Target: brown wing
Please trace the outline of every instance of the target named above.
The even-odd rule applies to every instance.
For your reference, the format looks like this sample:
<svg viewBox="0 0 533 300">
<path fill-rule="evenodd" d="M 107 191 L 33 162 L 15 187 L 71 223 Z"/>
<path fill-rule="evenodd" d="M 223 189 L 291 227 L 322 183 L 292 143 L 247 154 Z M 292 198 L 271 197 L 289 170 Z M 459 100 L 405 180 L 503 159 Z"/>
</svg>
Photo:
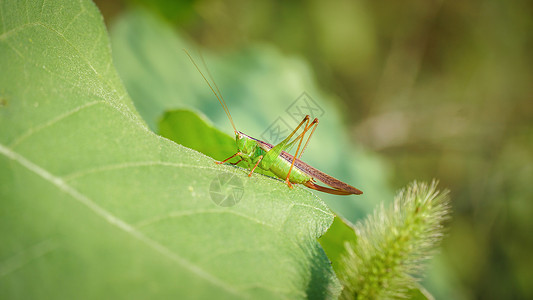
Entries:
<svg viewBox="0 0 533 300">
<path fill-rule="evenodd" d="M 294 165 L 299 169 L 303 171 L 311 176 L 336 190 L 344 192 L 347 194 L 354 194 L 359 195 L 363 193 L 363 192 L 356 188 L 325 173 L 309 165 L 298 159 L 296 159 Z M 289 161 L 292 162 L 293 156 L 283 151 L 280 156 Z M 319 188 L 315 188 L 315 189 L 330 193 L 334 193 L 323 190 Z M 313 183 L 309 183 L 315 187 L 321 187 Z M 307 184 L 305 185 L 309 187 L 314 188 Z M 320 188 L 328 189 L 324 187 Z"/>
<path fill-rule="evenodd" d="M 362 191 L 325 173 L 314 168 L 299 159 L 295 159 L 294 166 L 314 178 L 320 181 L 333 188 L 333 189 L 317 185 L 310 181 L 305 184 L 307 187 L 324 192 L 333 194 L 344 195 L 354 194 L 359 195 L 364 193 Z M 273 148 L 274 145 L 255 139 L 264 151 L 268 151 Z M 284 151 L 283 150 L 279 156 L 290 163 L 292 163 L 294 156 Z"/>
<path fill-rule="evenodd" d="M 317 190 L 322 192 L 339 195 L 347 195 L 356 194 L 356 193 L 345 191 L 344 190 L 328 188 L 320 185 L 318 185 L 311 181 L 309 181 L 303 184 L 309 188 Z"/>
</svg>

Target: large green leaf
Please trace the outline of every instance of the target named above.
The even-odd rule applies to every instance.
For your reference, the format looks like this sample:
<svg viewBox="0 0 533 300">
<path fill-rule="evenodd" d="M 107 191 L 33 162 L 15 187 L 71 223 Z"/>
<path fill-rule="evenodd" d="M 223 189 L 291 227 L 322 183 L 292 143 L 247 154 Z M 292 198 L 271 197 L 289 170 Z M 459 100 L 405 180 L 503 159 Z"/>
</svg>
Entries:
<svg viewBox="0 0 533 300">
<path fill-rule="evenodd" d="M 143 122 L 121 84 L 111 61 L 107 35 L 100 15 L 94 5 L 87 1 L 14 1 L 0 1 L 0 100 L 0 235 L 0 298 L 40 299 L 153 298 L 187 297 L 194 298 L 331 298 L 339 293 L 339 286 L 326 257 L 316 240 L 331 224 L 333 216 L 323 202 L 304 189 L 289 190 L 282 182 L 259 175 L 248 178 L 243 170 L 229 166 L 216 166 L 212 159 L 154 134 Z M 219 206 L 217 195 L 223 194 L 227 177 L 233 180 L 238 203 L 233 206 Z"/>
</svg>

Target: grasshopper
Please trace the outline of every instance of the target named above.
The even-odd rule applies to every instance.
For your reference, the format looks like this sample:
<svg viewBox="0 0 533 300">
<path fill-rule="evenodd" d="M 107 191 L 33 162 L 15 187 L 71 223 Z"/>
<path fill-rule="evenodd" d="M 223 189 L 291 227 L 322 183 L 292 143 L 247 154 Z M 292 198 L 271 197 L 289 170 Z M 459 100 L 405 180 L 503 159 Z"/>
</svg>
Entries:
<svg viewBox="0 0 533 300">
<path fill-rule="evenodd" d="M 184 50 L 187 55 L 194 65 L 218 100 L 225 112 L 234 130 L 237 149 L 236 153 L 224 160 L 216 163 L 222 164 L 238 156 L 238 161 L 231 164 L 236 165 L 243 160 L 251 169 L 248 175 L 250 178 L 257 167 L 264 170 L 272 172 L 276 176 L 281 179 L 285 179 L 285 182 L 289 188 L 293 188 L 293 184 L 302 184 L 309 188 L 323 192 L 339 195 L 363 194 L 362 191 L 350 185 L 320 171 L 304 162 L 300 159 L 310 139 L 318 125 L 318 119 L 310 120 L 310 116 L 306 115 L 296 128 L 282 141 L 278 145 L 273 145 L 252 137 L 237 130 L 223 97 L 214 81 L 207 70 L 213 84 L 207 79 L 189 53 Z M 294 156 L 285 151 L 287 149 L 293 146 L 297 142 L 298 146 Z M 316 184 L 316 179 L 329 186 L 329 187 Z M 303 125 L 303 130 L 291 141 L 293 137 Z M 308 133 L 304 146 L 302 148 L 302 143 Z"/>
</svg>

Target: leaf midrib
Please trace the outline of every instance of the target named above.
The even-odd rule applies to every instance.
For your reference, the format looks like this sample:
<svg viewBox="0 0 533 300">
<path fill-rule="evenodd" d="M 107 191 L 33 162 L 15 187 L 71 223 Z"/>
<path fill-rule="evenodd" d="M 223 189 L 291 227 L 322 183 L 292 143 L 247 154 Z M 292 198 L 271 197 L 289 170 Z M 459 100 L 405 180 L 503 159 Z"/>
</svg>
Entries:
<svg viewBox="0 0 533 300">
<path fill-rule="evenodd" d="M 77 201 L 81 203 L 111 224 L 117 227 L 145 244 L 149 247 L 166 257 L 191 271 L 207 281 L 240 298 L 244 298 L 238 291 L 228 286 L 228 284 L 218 278 L 213 276 L 198 266 L 180 256 L 174 252 L 152 239 L 137 230 L 132 226 L 103 208 L 98 205 L 88 197 L 69 185 L 62 179 L 50 173 L 44 169 L 25 158 L 25 157 L 1 144 L 0 145 L 0 152 L 9 159 L 13 160 L 58 188 L 61 191 L 69 195 Z"/>
</svg>

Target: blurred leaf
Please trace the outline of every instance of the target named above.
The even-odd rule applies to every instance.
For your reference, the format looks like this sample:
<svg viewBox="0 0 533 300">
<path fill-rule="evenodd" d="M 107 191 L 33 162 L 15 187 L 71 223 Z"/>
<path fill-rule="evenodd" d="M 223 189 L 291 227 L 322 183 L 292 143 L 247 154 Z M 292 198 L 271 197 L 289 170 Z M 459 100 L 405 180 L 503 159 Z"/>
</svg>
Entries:
<svg viewBox="0 0 533 300">
<path fill-rule="evenodd" d="M 300 59 L 283 55 L 277 50 L 263 44 L 236 52 L 216 55 L 204 50 L 203 55 L 224 97 L 238 129 L 252 136 L 272 143 L 268 129 L 278 120 L 286 125 L 285 135 L 296 126 L 302 116 L 293 117 L 300 107 L 292 106 L 304 92 L 319 106 L 323 113 L 320 117 L 320 124 L 303 157 L 304 161 L 335 177 L 354 185 L 365 192 L 364 196 L 342 197 L 321 193 L 320 197 L 335 211 L 353 222 L 370 211 L 372 206 L 383 199 L 392 199 L 392 194 L 386 187 L 387 170 L 378 157 L 350 144 L 347 133 L 343 126 L 340 110 L 335 104 L 338 100 L 318 89 L 311 70 L 305 62 Z M 214 124 L 225 132 L 233 132 L 224 112 L 203 80 L 182 50 L 186 47 L 197 60 L 201 61 L 193 46 L 165 23 L 144 12 L 138 10 L 125 13 L 112 27 L 113 53 L 117 68 L 126 87 L 140 113 L 152 129 L 156 131 L 156 124 L 166 110 L 184 108 L 205 113 Z"/>
<path fill-rule="evenodd" d="M 340 217 L 336 216 L 332 224 L 328 230 L 319 240 L 320 243 L 326 253 L 332 264 L 333 269 L 337 272 L 341 269 L 341 259 L 343 255 L 346 255 L 346 250 L 345 243 L 357 244 L 357 237 L 354 230 L 351 224 L 348 224 L 348 221 L 344 220 Z"/>
<path fill-rule="evenodd" d="M 197 113 L 187 110 L 175 110 L 173 111 L 167 111 L 159 123 L 159 133 L 163 136 L 177 143 L 200 152 L 217 160 L 222 161 L 237 151 L 235 139 L 224 133 L 212 126 L 204 115 L 198 112 Z"/>
<path fill-rule="evenodd" d="M 407 295 L 407 299 L 414 300 L 433 300 L 435 299 L 425 288 L 418 284 L 416 284 L 416 288 L 411 289 L 406 293 Z"/>
<path fill-rule="evenodd" d="M 167 0 L 127 0 L 127 2 L 136 3 L 140 4 L 150 9 L 155 11 L 159 14 L 163 16 L 170 21 L 179 22 L 185 22 L 194 15 L 194 0 L 169 1 Z"/>
<path fill-rule="evenodd" d="M 0 236 L 0 298 L 50 299 L 143 298 L 318 298 L 335 297 L 340 292 L 337 279 L 316 239 L 326 231 L 334 218 L 324 203 L 303 188 L 290 190 L 282 183 L 263 176 L 247 177 L 245 172 L 229 166 L 216 166 L 211 159 L 152 133 L 135 110 L 113 67 L 107 35 L 98 11 L 90 1 L 47 1 L 43 3 L 2 1 L 0 10 L 3 17 L 0 29 L 0 68 L 5 75 L 0 77 L 0 181 Z M 232 207 L 217 206 L 214 201 L 216 185 L 224 174 L 242 185 L 242 198 Z"/>
</svg>

